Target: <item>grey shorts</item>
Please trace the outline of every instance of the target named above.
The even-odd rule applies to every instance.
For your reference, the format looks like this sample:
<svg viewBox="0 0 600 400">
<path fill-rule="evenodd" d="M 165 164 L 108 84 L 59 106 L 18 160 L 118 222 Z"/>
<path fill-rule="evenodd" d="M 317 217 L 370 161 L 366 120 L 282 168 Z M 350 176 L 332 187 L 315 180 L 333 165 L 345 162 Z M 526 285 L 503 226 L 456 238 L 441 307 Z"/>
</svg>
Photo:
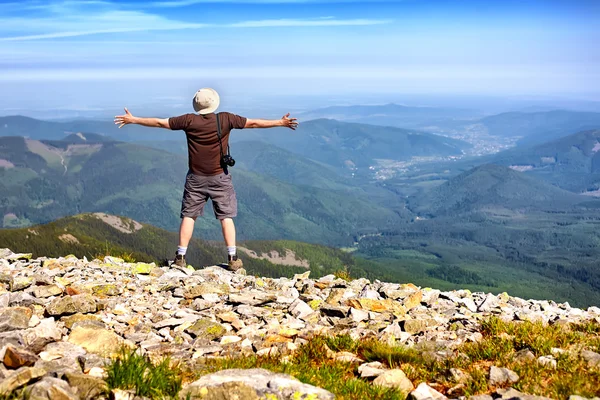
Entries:
<svg viewBox="0 0 600 400">
<path fill-rule="evenodd" d="M 204 209 L 208 199 L 212 199 L 213 207 L 216 218 L 220 220 L 227 218 L 232 218 L 237 216 L 237 201 L 235 192 L 230 174 L 222 174 L 211 176 L 196 175 L 190 172 L 187 173 L 182 203 L 181 214 L 181 218 L 186 217 L 194 218 L 203 215 Z"/>
</svg>

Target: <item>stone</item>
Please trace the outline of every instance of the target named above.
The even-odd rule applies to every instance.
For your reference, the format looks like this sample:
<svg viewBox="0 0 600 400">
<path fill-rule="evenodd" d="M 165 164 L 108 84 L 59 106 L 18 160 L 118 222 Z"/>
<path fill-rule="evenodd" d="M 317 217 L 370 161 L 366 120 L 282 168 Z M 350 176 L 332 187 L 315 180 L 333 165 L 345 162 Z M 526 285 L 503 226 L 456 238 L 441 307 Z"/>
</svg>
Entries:
<svg viewBox="0 0 600 400">
<path fill-rule="evenodd" d="M 356 323 L 367 320 L 369 319 L 369 315 L 368 311 L 361 310 L 350 307 L 350 318 Z"/>
<path fill-rule="evenodd" d="M 156 264 L 152 263 L 148 263 L 138 262 L 131 267 L 131 273 L 135 274 L 139 274 L 148 275 L 156 268 Z"/>
<path fill-rule="evenodd" d="M 13 292 L 20 291 L 25 289 L 31 286 L 33 282 L 33 278 L 29 277 L 18 277 L 13 280 L 13 281 L 9 289 Z"/>
<path fill-rule="evenodd" d="M 552 356 L 542 356 L 537 359 L 538 364 L 548 368 L 555 369 L 557 368 L 557 360 Z"/>
<path fill-rule="evenodd" d="M 118 285 L 114 284 L 99 284 L 92 286 L 92 293 L 97 296 L 118 296 L 122 291 Z"/>
<path fill-rule="evenodd" d="M 402 322 L 402 329 L 406 332 L 413 334 L 422 332 L 426 330 L 428 326 L 428 321 L 423 319 L 409 319 L 411 320 L 406 320 Z"/>
<path fill-rule="evenodd" d="M 589 350 L 583 350 L 581 353 L 581 357 L 586 361 L 587 361 L 589 367 L 595 368 L 600 367 L 600 354 L 597 353 Z"/>
<path fill-rule="evenodd" d="M 414 390 L 414 386 L 410 380 L 408 379 L 403 371 L 399 369 L 392 369 L 386 371 L 375 379 L 372 383 L 376 386 L 387 388 L 394 388 L 407 395 Z"/>
<path fill-rule="evenodd" d="M 221 295 L 228 294 L 230 290 L 229 286 L 225 284 L 202 284 L 190 287 L 187 287 L 184 291 L 184 297 L 187 299 L 194 299 L 201 296 L 208 294 L 214 294 Z"/>
<path fill-rule="evenodd" d="M 90 294 L 81 294 L 80 295 L 68 296 L 69 295 L 63 297 L 54 299 L 46 308 L 47 315 L 56 316 L 69 315 L 79 313 L 83 314 L 96 312 L 96 301 Z"/>
<path fill-rule="evenodd" d="M 112 400 L 136 400 L 135 391 L 136 390 L 131 390 L 113 389 L 111 392 L 111 396 Z"/>
<path fill-rule="evenodd" d="M 39 324 L 33 328 L 28 329 L 23 332 L 23 338 L 26 346 L 32 351 L 36 353 L 40 352 L 48 343 L 61 340 L 62 336 L 62 330 L 57 325 L 53 317 L 41 319 Z"/>
<path fill-rule="evenodd" d="M 450 368 L 449 372 L 450 376 L 452 382 L 459 383 L 466 383 L 471 380 L 471 375 L 466 372 L 458 368 Z"/>
<path fill-rule="evenodd" d="M 92 314 L 84 314 L 79 313 L 63 317 L 60 319 L 64 324 L 66 328 L 71 329 L 76 326 L 77 323 L 90 321 L 95 322 L 100 322 L 100 317 L 96 315 Z"/>
<path fill-rule="evenodd" d="M 359 364 L 364 362 L 365 361 L 353 353 L 342 351 L 344 352 L 339 352 L 335 354 L 335 360 L 340 362 L 353 363 L 357 363 Z"/>
<path fill-rule="evenodd" d="M 196 398 L 216 400 L 227 399 L 251 400 L 256 399 L 300 399 L 331 400 L 335 398 L 333 394 L 325 390 L 311 385 L 305 384 L 286 374 L 276 373 L 262 369 L 229 369 L 206 375 L 184 388 L 179 395 L 179 399 Z"/>
<path fill-rule="evenodd" d="M 403 305 L 407 311 L 412 309 L 420 305 L 423 297 L 423 293 L 419 290 L 417 290 L 417 291 L 411 294 L 406 298 L 404 299 L 403 304 Z"/>
<path fill-rule="evenodd" d="M 63 291 L 62 289 L 56 285 L 46 285 L 42 286 L 37 286 L 33 291 L 33 295 L 38 298 L 45 298 L 60 295 L 64 292 Z"/>
<path fill-rule="evenodd" d="M 209 340 L 214 340 L 222 337 L 226 332 L 225 326 L 206 318 L 204 318 L 197 321 L 192 325 L 185 330 L 193 336 L 198 337 Z"/>
<path fill-rule="evenodd" d="M 509 388 L 507 389 L 497 389 L 496 394 L 500 396 L 501 399 L 520 400 L 553 400 L 546 397 L 530 395 L 525 394 L 513 388 Z"/>
<path fill-rule="evenodd" d="M 362 364 L 358 367 L 358 371 L 362 379 L 363 378 L 373 378 L 378 376 L 385 372 L 385 368 L 383 364 L 379 362 L 371 362 Z"/>
<path fill-rule="evenodd" d="M 39 358 L 37 355 L 25 349 L 11 346 L 8 346 L 5 351 L 3 361 L 4 365 L 8 368 L 13 369 L 17 369 L 24 366 L 28 367 L 34 365 Z"/>
<path fill-rule="evenodd" d="M 507 384 L 511 384 L 515 383 L 519 380 L 519 376 L 513 371 L 509 369 L 505 368 L 500 368 L 495 366 L 491 366 L 489 376 L 489 385 L 493 387 L 495 386 L 499 386 Z"/>
<path fill-rule="evenodd" d="M 449 399 L 439 392 L 429 386 L 423 382 L 418 385 L 416 389 L 411 392 L 409 398 L 416 400 L 438 400 Z"/>
<path fill-rule="evenodd" d="M 329 295 L 325 301 L 327 304 L 332 305 L 339 305 L 346 291 L 346 289 L 342 288 L 332 288 Z"/>
<path fill-rule="evenodd" d="M 495 399 L 491 396 L 489 395 L 478 395 L 474 396 L 468 397 L 468 400 L 491 400 Z"/>
<path fill-rule="evenodd" d="M 230 336 L 223 336 L 221 339 L 220 343 L 222 346 L 224 345 L 236 343 L 242 341 L 242 338 L 238 336 L 234 336 L 232 335 Z"/>
<path fill-rule="evenodd" d="M 521 362 L 531 362 L 535 360 L 536 359 L 534 353 L 532 352 L 528 349 L 522 349 L 515 354 L 515 360 Z"/>
<path fill-rule="evenodd" d="M 9 394 L 15 390 L 20 388 L 28 384 L 32 381 L 41 377 L 45 376 L 47 374 L 46 370 L 40 368 L 32 367 L 22 367 L 5 378 L 4 380 L 0 381 L 0 396 Z"/>
<path fill-rule="evenodd" d="M 32 400 L 79 400 L 79 398 L 70 387 L 68 383 L 63 380 L 51 377 L 44 377 L 41 381 L 36 383 L 32 386 L 27 388 L 26 392 L 29 399 Z"/>
<path fill-rule="evenodd" d="M 76 392 L 80 399 L 85 400 L 91 400 L 96 398 L 99 396 L 108 392 L 108 387 L 106 383 L 103 379 L 91 376 L 81 373 L 66 372 L 65 377 L 69 385 L 76 390 Z"/>
<path fill-rule="evenodd" d="M 339 306 L 325 305 L 325 304 L 320 307 L 320 311 L 323 315 L 331 317 L 341 318 L 345 318 L 346 317 L 348 313 L 349 307 Z"/>
<path fill-rule="evenodd" d="M 296 299 L 289 307 L 289 311 L 291 315 L 298 318 L 303 319 L 314 312 L 314 311 L 308 304 L 303 301 L 299 299 Z"/>
<path fill-rule="evenodd" d="M 14 253 L 4 258 L 10 261 L 24 260 L 29 261 L 27 260 L 31 260 L 32 256 L 32 253 Z"/>
<path fill-rule="evenodd" d="M 31 317 L 31 310 L 21 307 L 8 307 L 0 310 L 0 332 L 5 332 L 23 329 L 27 329 L 29 326 L 29 321 Z"/>
<path fill-rule="evenodd" d="M 362 299 L 353 299 L 347 300 L 346 304 L 351 307 L 364 310 L 376 312 L 390 312 L 397 316 L 402 316 L 406 314 L 406 308 L 397 301 L 391 299 L 379 300 L 364 298 Z"/>
<path fill-rule="evenodd" d="M 106 355 L 117 354 L 121 348 L 125 345 L 124 339 L 110 330 L 101 328 L 92 327 L 76 326 L 71 332 L 68 338 L 68 341 L 73 344 L 80 346 L 91 353 L 102 355 Z"/>
</svg>

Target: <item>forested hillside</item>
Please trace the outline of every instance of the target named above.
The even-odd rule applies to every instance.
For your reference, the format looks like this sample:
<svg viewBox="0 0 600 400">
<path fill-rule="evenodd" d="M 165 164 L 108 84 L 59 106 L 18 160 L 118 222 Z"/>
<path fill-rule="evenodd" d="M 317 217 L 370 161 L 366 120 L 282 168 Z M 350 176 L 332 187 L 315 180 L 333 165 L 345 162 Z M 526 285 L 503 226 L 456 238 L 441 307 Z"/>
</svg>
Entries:
<svg viewBox="0 0 600 400">
<path fill-rule="evenodd" d="M 178 244 L 178 234 L 135 221 L 129 218 L 98 213 L 78 215 L 61 219 L 47 224 L 19 229 L 0 229 L 0 248 L 9 248 L 16 252 L 33 252 L 34 257 L 57 257 L 73 254 L 80 258 L 85 257 L 91 259 L 108 255 L 144 262 L 155 262 L 160 265 L 167 259 L 172 259 Z M 245 251 L 239 251 L 248 273 L 271 277 L 290 276 L 310 270 L 312 276 L 322 276 L 333 273 L 347 273 L 354 277 L 368 277 L 372 279 L 394 279 L 393 271 L 385 265 L 358 259 L 340 250 L 324 246 L 291 241 L 252 241 L 239 243 L 239 246 L 255 252 L 259 256 L 275 252 L 279 255 L 288 255 L 288 260 L 281 260 L 277 257 L 260 258 L 248 256 Z M 221 264 L 226 261 L 226 249 L 221 241 L 208 241 L 192 238 L 186 258 L 188 263 L 196 268 Z M 299 263 L 290 263 L 290 259 Z"/>
<path fill-rule="evenodd" d="M 85 144 L 62 141 L 38 141 L 15 137 L 0 138 L 0 158 L 4 164 L 0 169 L 0 189 L 4 193 L 0 209 L 4 218 L 3 227 L 16 227 L 51 221 L 58 218 L 83 212 L 104 212 L 123 215 L 164 228 L 174 230 L 178 228 L 180 204 L 187 165 L 186 157 L 129 143 L 107 142 Z M 327 183 L 327 175 L 322 175 L 321 184 L 329 189 L 286 183 L 273 177 L 257 174 L 235 167 L 232 172 L 239 200 L 238 231 L 240 238 L 269 239 L 294 239 L 319 243 L 344 245 L 352 243 L 355 235 L 363 230 L 373 230 L 399 223 L 403 220 L 396 212 L 370 201 L 362 189 L 355 187 L 351 190 L 338 179 Z M 220 238 L 220 229 L 212 216 L 212 211 L 209 207 L 206 212 L 209 217 L 197 225 L 204 238 Z"/>
</svg>

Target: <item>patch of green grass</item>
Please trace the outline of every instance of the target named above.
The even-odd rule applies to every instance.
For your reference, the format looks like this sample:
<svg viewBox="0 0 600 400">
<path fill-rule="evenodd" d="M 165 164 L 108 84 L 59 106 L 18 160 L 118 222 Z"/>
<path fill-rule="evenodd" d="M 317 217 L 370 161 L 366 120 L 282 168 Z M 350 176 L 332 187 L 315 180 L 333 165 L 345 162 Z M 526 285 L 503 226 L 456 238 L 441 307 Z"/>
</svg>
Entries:
<svg viewBox="0 0 600 400">
<path fill-rule="evenodd" d="M 325 337 L 325 342 L 330 349 L 334 351 L 344 351 L 353 352 L 357 350 L 359 345 L 357 341 L 353 340 L 349 335 L 339 335 L 337 336 Z"/>
<path fill-rule="evenodd" d="M 139 355 L 136 351 L 122 350 L 122 352 L 106 366 L 107 376 L 106 382 L 111 390 L 116 388 L 128 390 L 133 389 L 137 396 L 147 397 L 151 399 L 156 399 L 175 398 L 182 387 L 182 376 L 181 371 L 177 365 L 173 365 L 170 359 L 166 358 L 154 364 L 147 356 Z"/>
<path fill-rule="evenodd" d="M 275 357 L 260 357 L 254 356 L 237 358 L 215 359 L 207 359 L 202 366 L 202 375 L 220 370 L 232 368 L 263 368 L 276 372 L 289 374 L 304 382 L 330 391 L 335 394 L 337 400 L 363 399 L 386 400 L 404 400 L 405 396 L 397 390 L 375 387 L 371 383 L 356 376 L 356 368 L 355 364 L 341 362 L 333 360 L 327 357 L 327 347 L 331 346 L 346 349 L 356 348 L 358 341 L 349 346 L 348 337 L 338 341 L 322 337 L 315 337 L 305 345 L 301 346 L 288 362 L 284 362 L 280 359 Z"/>
<path fill-rule="evenodd" d="M 348 282 L 352 281 L 352 278 L 349 271 L 347 266 L 344 266 L 344 267 L 338 270 L 337 270 L 333 273 L 336 278 L 341 279 Z"/>
<path fill-rule="evenodd" d="M 0 400 L 26 400 L 28 399 L 27 392 L 26 388 L 21 389 L 21 390 L 13 392 L 6 394 L 0 394 Z"/>
<path fill-rule="evenodd" d="M 467 396 L 491 393 L 499 388 L 488 385 L 490 366 L 505 367 L 516 372 L 521 379 L 512 387 L 525 393 L 559 399 L 565 399 L 574 394 L 589 397 L 600 396 L 600 368 L 593 369 L 579 356 L 580 350 L 586 348 L 597 351 L 600 346 L 600 324 L 591 322 L 568 327 L 527 322 L 504 322 L 496 317 L 481 322 L 482 340 L 466 343 L 453 350 L 448 358 L 442 359 L 433 355 L 431 346 L 414 347 L 394 346 L 372 339 L 355 341 L 348 334 L 332 337 L 313 337 L 285 362 L 276 357 L 255 357 L 216 359 L 208 359 L 202 366 L 201 374 L 228 368 L 263 368 L 292 375 L 304 382 L 327 389 L 336 395 L 338 399 L 400 399 L 404 397 L 397 391 L 377 388 L 368 380 L 359 378 L 356 365 L 337 361 L 329 357 L 327 349 L 352 352 L 367 362 L 377 361 L 389 368 L 401 368 L 416 387 L 420 382 L 435 383 L 435 388 L 450 397 Z M 554 369 L 538 364 L 537 357 L 551 354 L 552 347 L 565 350 L 564 354 L 556 356 L 558 367 Z M 450 368 L 459 368 L 470 376 L 462 387 L 449 394 L 449 390 L 458 384 L 451 379 Z M 521 349 L 528 349 L 534 353 L 536 359 L 532 361 L 516 360 L 515 355 Z"/>
</svg>

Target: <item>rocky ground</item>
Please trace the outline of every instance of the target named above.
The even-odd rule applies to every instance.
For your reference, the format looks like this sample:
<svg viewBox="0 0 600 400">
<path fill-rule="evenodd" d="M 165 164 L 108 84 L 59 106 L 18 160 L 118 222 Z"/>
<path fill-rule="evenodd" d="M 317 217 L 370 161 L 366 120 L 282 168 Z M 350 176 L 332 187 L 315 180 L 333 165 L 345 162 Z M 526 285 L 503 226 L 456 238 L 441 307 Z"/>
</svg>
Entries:
<svg viewBox="0 0 600 400">
<path fill-rule="evenodd" d="M 125 347 L 136 348 L 156 359 L 166 355 L 190 364 L 207 357 L 258 355 L 287 357 L 312 336 L 348 334 L 354 339 L 375 338 L 386 343 L 427 348 L 426 356 L 441 359 L 463 343 L 480 341 L 479 321 L 494 315 L 505 321 L 542 321 L 555 324 L 566 324 L 592 320 L 600 322 L 600 308 L 579 309 L 549 301 L 524 300 L 503 294 L 493 295 L 462 290 L 449 292 L 419 288 L 411 284 L 396 284 L 358 279 L 347 282 L 332 275 L 315 280 L 309 279 L 309 272 L 292 278 L 268 279 L 230 272 L 220 267 L 181 270 L 141 263 L 127 263 L 112 257 L 90 261 L 72 256 L 56 259 L 31 259 L 31 254 L 15 254 L 6 249 L 0 251 L 0 399 L 24 388 L 31 399 L 89 399 L 107 396 L 104 382 L 106 361 Z M 199 381 L 186 383 L 181 397 L 227 399 L 227 390 L 246 394 L 239 398 L 332 399 L 333 395 L 325 390 L 301 383 L 292 377 L 263 370 L 228 371 L 203 376 Z M 331 351 L 331 358 L 360 364 L 358 370 L 362 377 L 373 380 L 373 384 L 400 388 L 415 399 L 446 398 L 424 382 L 415 388 L 400 369 L 387 369 L 379 363 L 365 363 L 354 354 Z M 504 386 L 520 379 L 513 371 L 491 366 L 488 379 Z M 492 395 L 498 398 L 533 398 L 510 388 L 499 390 Z M 591 351 L 582 351 L 592 366 L 600 366 L 600 355 Z M 112 398 L 133 398 L 130 392 L 113 390 Z M 544 364 L 556 362 L 551 353 L 537 361 Z"/>
</svg>

